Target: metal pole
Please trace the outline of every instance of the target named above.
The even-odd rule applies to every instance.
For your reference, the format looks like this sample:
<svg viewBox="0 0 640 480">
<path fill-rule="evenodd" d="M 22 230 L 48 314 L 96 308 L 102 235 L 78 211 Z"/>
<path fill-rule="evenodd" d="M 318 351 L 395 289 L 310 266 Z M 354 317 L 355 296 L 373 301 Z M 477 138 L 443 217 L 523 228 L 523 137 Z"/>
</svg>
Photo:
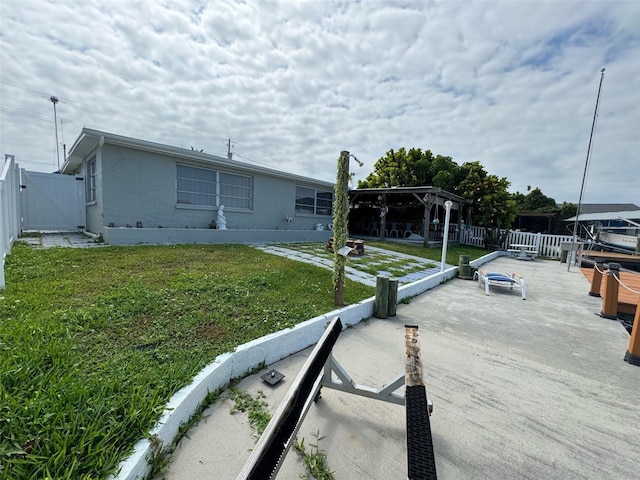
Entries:
<svg viewBox="0 0 640 480">
<path fill-rule="evenodd" d="M 579 218 L 587 172 L 590 158 L 592 142 L 593 138 L 599 105 L 602 84 L 604 76 L 605 68 L 602 68 L 594 113 L 593 118 L 585 163 L 579 199 L 573 231 L 571 249 L 568 255 L 567 267 L 567 271 L 570 271 L 570 267 L 577 237 Z"/>
<path fill-rule="evenodd" d="M 55 135 L 56 139 L 57 164 L 58 170 L 59 172 L 60 168 L 59 147 L 58 134 L 56 104 L 57 104 L 59 100 L 56 96 L 51 96 L 49 100 L 53 103 L 54 111 Z"/>
<path fill-rule="evenodd" d="M 452 203 L 449 199 L 444 203 L 446 211 L 445 216 L 445 224 L 443 234 L 443 243 L 442 250 L 441 265 L 440 272 L 442 273 L 444 270 L 444 266 L 446 261 L 446 257 L 448 240 L 449 228 L 450 214 Z"/>
</svg>

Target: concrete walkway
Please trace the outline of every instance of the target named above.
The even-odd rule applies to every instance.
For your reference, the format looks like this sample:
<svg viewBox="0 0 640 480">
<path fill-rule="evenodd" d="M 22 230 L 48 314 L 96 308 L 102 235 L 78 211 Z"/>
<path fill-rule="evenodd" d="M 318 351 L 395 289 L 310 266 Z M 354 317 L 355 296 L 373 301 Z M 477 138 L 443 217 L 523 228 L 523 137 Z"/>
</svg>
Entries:
<svg viewBox="0 0 640 480">
<path fill-rule="evenodd" d="M 20 238 L 20 241 L 25 242 L 36 248 L 68 247 L 75 248 L 89 248 L 103 246 L 103 244 L 97 243 L 94 238 L 77 231 L 64 232 L 58 231 L 46 231 L 40 232 L 40 236 L 35 237 L 24 236 Z"/>
<path fill-rule="evenodd" d="M 438 474 L 440 479 L 640 479 L 637 443 L 640 433 L 640 368 L 622 361 L 630 338 L 619 322 L 600 318 L 601 300 L 587 295 L 589 283 L 577 269 L 569 273 L 559 262 L 544 261 L 522 262 L 504 256 L 485 265 L 486 270 L 522 273 L 528 285 L 527 300 L 523 302 L 518 290 L 492 289 L 489 297 L 473 281 L 453 280 L 398 306 L 398 316 L 384 320 L 370 319 L 342 332 L 334 349 L 334 355 L 357 383 L 378 387 L 404 371 L 404 324 L 419 324 L 424 375 L 434 410 L 431 420 Z M 299 434 L 307 444 L 318 442 L 336 479 L 403 479 L 407 478 L 405 407 L 324 389 L 320 401 L 312 405 Z M 158 477 L 169 480 L 236 479 L 255 442 L 245 413 L 230 414 L 233 403 L 225 394 L 205 412 L 206 420 L 190 430 L 173 455 L 169 471 Z M 263 383 L 257 374 L 245 378 L 238 386 L 253 394 L 264 391 L 269 410 L 274 412 L 310 352 L 310 348 L 271 366 L 287 376 L 274 388 Z M 305 472 L 297 453 L 290 451 L 277 478 L 297 479 Z"/>
<path fill-rule="evenodd" d="M 366 246 L 367 251 L 396 258 L 400 269 L 406 268 L 406 274 L 399 275 L 398 280 L 401 285 L 419 280 L 430 276 L 440 271 L 441 262 L 374 247 Z M 334 267 L 332 258 L 302 251 L 294 245 L 290 246 L 261 244 L 253 246 L 265 252 L 281 256 L 289 259 L 315 265 L 332 271 Z M 348 261 L 345 270 L 346 277 L 363 284 L 376 287 L 376 276 L 349 265 Z M 362 262 L 362 267 L 375 267 L 375 259 L 370 262 Z M 380 276 L 389 272 L 379 271 Z M 366 259 L 366 256 L 361 258 Z"/>
</svg>

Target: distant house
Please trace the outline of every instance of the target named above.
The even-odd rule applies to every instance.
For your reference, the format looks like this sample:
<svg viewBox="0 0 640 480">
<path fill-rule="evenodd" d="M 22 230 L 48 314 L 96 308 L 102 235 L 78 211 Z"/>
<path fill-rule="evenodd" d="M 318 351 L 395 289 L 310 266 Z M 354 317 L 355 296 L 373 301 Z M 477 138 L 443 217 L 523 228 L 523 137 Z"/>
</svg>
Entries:
<svg viewBox="0 0 640 480">
<path fill-rule="evenodd" d="M 309 240 L 328 236 L 326 227 L 332 221 L 333 183 L 318 180 L 241 162 L 218 156 L 84 128 L 70 150 L 60 173 L 84 177 L 86 196 L 86 230 L 95 234 L 102 234 L 108 243 L 122 244 L 141 243 L 200 243 L 296 240 Z M 212 230 L 219 210 L 223 205 L 227 230 Z M 316 224 L 321 224 L 325 232 L 316 232 Z"/>
</svg>

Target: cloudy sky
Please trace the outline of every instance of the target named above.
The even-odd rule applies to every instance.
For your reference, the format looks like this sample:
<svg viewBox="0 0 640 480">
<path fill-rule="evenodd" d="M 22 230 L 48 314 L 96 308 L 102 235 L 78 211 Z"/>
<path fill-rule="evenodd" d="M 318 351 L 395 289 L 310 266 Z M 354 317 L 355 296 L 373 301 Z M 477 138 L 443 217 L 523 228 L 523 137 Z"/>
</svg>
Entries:
<svg viewBox="0 0 640 480">
<path fill-rule="evenodd" d="M 538 187 L 557 201 L 578 201 L 602 67 L 606 68 L 583 202 L 640 203 L 640 1 L 415 1 L 393 2 L 141 0 L 0 0 L 0 154 L 13 153 L 22 168 L 53 172 L 57 167 L 52 95 L 57 96 L 58 142 L 71 146 L 84 126 L 122 135 L 224 155 L 230 137 L 236 159 L 334 182 L 338 152 L 348 149 L 366 164 L 363 168 L 353 166 L 357 178 L 364 178 L 388 149 L 418 147 L 452 157 L 458 164 L 479 160 L 488 172 L 509 179 L 512 192 Z"/>
</svg>

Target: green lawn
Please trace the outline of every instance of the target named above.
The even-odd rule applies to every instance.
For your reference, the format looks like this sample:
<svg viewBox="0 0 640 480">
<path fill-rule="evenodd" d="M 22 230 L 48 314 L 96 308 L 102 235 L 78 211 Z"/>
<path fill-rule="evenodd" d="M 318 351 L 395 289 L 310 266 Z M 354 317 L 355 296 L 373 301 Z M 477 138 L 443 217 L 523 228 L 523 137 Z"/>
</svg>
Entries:
<svg viewBox="0 0 640 480">
<path fill-rule="evenodd" d="M 242 246 L 215 245 L 34 249 L 19 243 L 14 246 L 5 267 L 7 289 L 0 294 L 0 479 L 90 479 L 107 477 L 131 451 L 136 441 L 148 435 L 170 397 L 218 355 L 260 336 L 283 329 L 333 309 L 332 272 Z M 372 245 L 439 261 L 440 250 L 368 241 Z M 374 294 L 373 288 L 346 280 L 345 303 L 355 303 Z M 487 251 L 457 246 L 450 250 L 449 263 L 456 264 L 459 253 L 469 254 L 473 260 Z"/>
<path fill-rule="evenodd" d="M 384 272 L 383 274 L 399 277 L 431 268 L 436 266 L 432 263 L 417 262 L 412 259 L 402 259 L 395 255 L 384 252 L 380 252 L 365 248 L 365 255 L 360 257 L 358 256 L 349 256 L 347 266 L 352 268 L 375 276 Z M 278 246 L 285 248 L 312 255 L 323 258 L 328 261 L 332 261 L 334 253 L 327 251 L 325 243 L 297 243 L 295 244 L 283 244 Z"/>
<path fill-rule="evenodd" d="M 437 261 L 441 261 L 442 250 L 440 247 L 436 248 L 427 248 L 420 246 L 390 242 L 376 241 L 371 241 L 367 240 L 365 244 L 376 247 L 420 257 Z M 459 255 L 468 255 L 471 261 L 488 254 L 488 250 L 483 248 L 465 245 L 457 245 L 453 246 L 449 245 L 447 249 L 446 260 L 447 264 L 457 266 L 459 261 Z"/>
<path fill-rule="evenodd" d="M 130 453 L 135 442 L 149 433 L 170 397 L 219 354 L 232 350 L 238 345 L 334 309 L 331 271 L 264 253 L 246 246 L 163 246 L 36 250 L 16 243 L 6 263 L 6 290 L 0 293 L 0 478 L 69 479 L 105 478 Z M 345 302 L 355 303 L 374 294 L 373 288 L 346 281 Z"/>
</svg>

